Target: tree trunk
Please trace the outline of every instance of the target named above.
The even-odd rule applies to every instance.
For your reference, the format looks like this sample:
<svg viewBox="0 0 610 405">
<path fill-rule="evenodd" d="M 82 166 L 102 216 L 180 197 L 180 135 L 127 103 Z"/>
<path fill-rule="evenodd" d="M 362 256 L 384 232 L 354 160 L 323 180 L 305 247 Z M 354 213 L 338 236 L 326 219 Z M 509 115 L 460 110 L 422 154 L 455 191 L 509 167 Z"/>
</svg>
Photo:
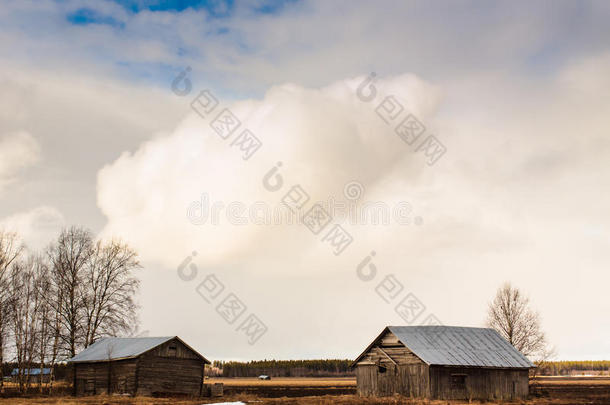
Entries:
<svg viewBox="0 0 610 405">
<path fill-rule="evenodd" d="M 2 308 L 0 304 L 0 370 L 4 364 L 3 354 L 4 342 L 3 324 L 2 313 Z M 4 393 L 4 383 L 3 379 L 4 378 L 0 379 L 0 393 Z"/>
</svg>

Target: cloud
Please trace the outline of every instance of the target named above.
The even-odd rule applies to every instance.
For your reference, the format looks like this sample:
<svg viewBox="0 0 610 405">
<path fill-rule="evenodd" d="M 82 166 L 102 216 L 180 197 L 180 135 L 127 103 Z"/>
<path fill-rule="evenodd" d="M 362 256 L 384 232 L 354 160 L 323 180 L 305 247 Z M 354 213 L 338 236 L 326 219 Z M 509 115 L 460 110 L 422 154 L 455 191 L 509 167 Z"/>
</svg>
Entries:
<svg viewBox="0 0 610 405">
<path fill-rule="evenodd" d="M 568 73 L 586 71 L 588 64 L 573 64 L 548 81 L 533 83 L 502 74 L 464 77 L 441 89 L 410 74 L 379 79 L 379 100 L 365 104 L 354 93 L 363 77 L 340 81 L 322 88 L 308 88 L 292 84 L 271 87 L 262 99 L 240 100 L 228 106 L 263 142 L 263 147 L 248 162 L 243 160 L 239 150 L 213 132 L 206 121 L 193 113 L 171 133 L 146 142 L 134 153 L 127 152 L 98 173 L 98 205 L 109 220 L 103 233 L 124 235 L 158 271 L 148 277 L 162 280 L 166 293 L 181 297 L 174 305 L 195 308 L 204 304 L 192 286 L 179 280 L 174 269 L 194 249 L 201 276 L 213 272 L 235 288 L 273 327 L 292 325 L 275 330 L 256 351 L 242 348 L 240 336 L 217 336 L 194 325 L 186 333 L 217 341 L 222 349 L 228 340 L 234 345 L 231 353 L 218 356 L 257 356 L 269 349 L 279 356 L 290 356 L 291 349 L 282 345 L 288 329 L 326 330 L 338 338 L 331 319 L 339 313 L 343 323 L 364 336 L 383 324 L 404 322 L 373 291 L 382 276 L 393 274 L 446 324 L 482 325 L 486 303 L 503 280 L 511 280 L 531 295 L 535 307 L 541 311 L 549 336 L 567 357 L 578 357 L 577 350 L 563 334 L 559 314 L 568 314 L 580 330 L 594 330 L 595 312 L 606 304 L 596 300 L 596 310 L 581 316 L 559 297 L 579 282 L 590 296 L 602 296 L 607 280 L 602 266 L 609 259 L 603 224 L 610 222 L 606 208 L 610 199 L 595 186 L 609 181 L 605 163 L 609 154 L 603 123 L 610 104 L 599 101 L 593 85 L 575 85 L 573 80 L 593 80 L 587 75 Z M 341 199 L 344 185 L 355 179 L 364 185 L 366 201 L 382 201 L 391 206 L 403 200 L 412 204 L 412 215 L 423 217 L 424 225 L 346 226 L 355 241 L 343 255 L 335 258 L 328 246 L 302 226 L 231 225 L 221 214 L 221 225 L 193 225 L 186 216 L 187 207 L 206 193 L 211 200 L 226 203 L 241 201 L 247 208 L 258 201 L 274 206 L 291 186 L 299 183 L 315 200 Z M 385 94 L 393 94 L 447 145 L 448 153 L 433 167 L 427 166 L 422 155 L 407 147 L 374 111 Z M 374 250 L 379 275 L 377 281 L 365 284 L 355 276 L 355 266 Z M 281 192 L 270 192 L 262 186 L 262 177 L 280 160 L 285 185 Z M 303 312 L 302 303 L 307 302 L 307 313 L 329 313 L 312 319 Z M 462 102 L 440 104 L 447 93 Z M 346 357 L 360 348 L 336 348 Z M 585 279 L 567 277 L 576 267 Z M 380 320 L 361 325 L 362 317 Z M 598 85 L 605 89 L 605 77 L 599 76 Z M 153 304 L 156 294 L 144 298 Z"/>
<path fill-rule="evenodd" d="M 3 90 L 0 96 L 0 141 L 7 144 L 0 149 L 0 183 L 3 190 L 11 182 L 10 192 L 3 192 L 0 207 L 0 218 L 20 211 L 32 209 L 42 204 L 55 207 L 67 215 L 69 223 L 83 224 L 93 229 L 100 229 L 104 220 L 95 206 L 95 181 L 97 172 L 104 164 L 117 158 L 123 150 L 133 150 L 144 140 L 173 128 L 187 109 L 170 91 L 142 86 L 132 82 L 124 82 L 102 77 L 93 78 L 82 72 L 76 73 L 54 72 L 32 67 L 15 68 L 4 64 L 0 69 L 0 84 Z"/>
<path fill-rule="evenodd" d="M 23 170 L 39 162 L 41 157 L 40 146 L 36 139 L 28 133 L 24 131 L 5 134 L 0 136 L 0 191 L 10 183 L 14 181 L 16 176 Z"/>
<path fill-rule="evenodd" d="M 29 211 L 17 213 L 0 220 L 0 229 L 18 233 L 28 248 L 34 251 L 39 251 L 43 249 L 52 241 L 57 237 L 60 231 L 65 225 L 65 221 L 64 217 L 58 210 L 53 207 L 47 206 L 40 206 Z"/>
<path fill-rule="evenodd" d="M 598 2 L 586 5 L 566 3 L 551 10 L 542 3 L 526 7 L 513 3 L 456 5 L 440 9 L 435 4 L 391 1 L 391 7 L 369 2 L 355 1 L 341 7 L 322 1 L 288 2 L 281 7 L 262 7 L 263 14 L 251 2 L 235 4 L 228 14 L 216 7 L 182 8 L 178 11 L 154 7 L 125 7 L 110 1 L 92 3 L 85 1 L 10 1 L 0 13 L 0 21 L 3 28 L 0 50 L 23 65 L 43 65 L 53 69 L 111 75 L 155 84 L 166 83 L 175 72 L 189 64 L 203 81 L 220 87 L 229 94 L 260 94 L 276 83 L 291 82 L 313 87 L 365 71 L 378 69 L 382 74 L 396 74 L 408 70 L 435 80 L 444 80 L 458 74 L 495 70 L 502 71 L 553 70 L 572 55 L 583 52 L 581 44 L 586 43 L 591 53 L 607 47 L 608 28 L 604 21 L 608 13 L 607 6 Z M 87 10 L 80 20 L 96 23 L 75 25 L 67 19 L 80 11 Z M 569 30 L 576 15 L 580 30 Z M 557 63 L 544 65 L 547 58 Z"/>
<path fill-rule="evenodd" d="M 263 143 L 263 147 L 250 160 L 244 161 L 238 148 L 222 140 L 198 114 L 191 113 L 172 134 L 146 142 L 134 153 L 124 153 L 118 160 L 102 169 L 98 176 L 98 205 L 109 220 L 104 232 L 125 235 L 146 257 L 168 265 L 175 263 L 186 252 L 199 246 L 207 252 L 203 256 L 209 265 L 232 262 L 246 254 L 260 254 L 273 249 L 281 255 L 294 255 L 317 244 L 315 237 L 302 232 L 302 228 L 291 226 L 232 225 L 227 217 L 228 206 L 223 209 L 220 224 L 193 225 L 186 216 L 187 208 L 204 194 L 227 205 L 234 201 L 249 206 L 263 201 L 271 208 L 279 206 L 281 198 L 293 186 L 298 184 L 306 190 L 312 201 L 327 201 L 331 198 L 346 201 L 343 195 L 344 185 L 354 180 L 366 185 L 367 198 L 373 201 L 388 197 L 375 194 L 378 183 L 385 181 L 391 183 L 417 177 L 425 162 L 423 156 L 417 156 L 394 134 L 374 111 L 375 105 L 362 102 L 356 95 L 355 90 L 365 77 L 344 80 L 320 89 L 314 89 L 288 84 L 272 87 L 261 100 L 243 100 L 230 105 L 231 110 Z M 380 96 L 390 90 L 408 109 L 424 120 L 432 118 L 439 96 L 438 89 L 411 74 L 380 80 L 377 84 Z M 281 175 L 287 180 L 284 189 L 274 195 L 263 187 L 263 177 L 280 160 L 282 164 Z"/>
</svg>

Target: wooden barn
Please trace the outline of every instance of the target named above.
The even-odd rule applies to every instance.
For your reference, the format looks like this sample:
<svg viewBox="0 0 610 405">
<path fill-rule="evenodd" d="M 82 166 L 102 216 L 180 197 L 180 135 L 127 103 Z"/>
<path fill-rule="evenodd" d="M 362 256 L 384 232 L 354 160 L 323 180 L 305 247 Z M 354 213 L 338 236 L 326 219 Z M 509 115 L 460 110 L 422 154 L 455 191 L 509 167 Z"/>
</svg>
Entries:
<svg viewBox="0 0 610 405">
<path fill-rule="evenodd" d="M 146 395 L 171 394 L 202 395 L 205 365 L 211 363 L 175 335 L 174 337 L 117 338 L 111 337 L 101 339 L 68 361 L 72 367 L 74 395 L 117 394 Z"/>
<path fill-rule="evenodd" d="M 433 399 L 461 399 L 502 400 L 525 399 L 528 395 L 528 377 L 529 369 L 535 366 L 493 329 L 443 326 L 388 326 L 381 333 L 352 364 L 356 372 L 358 394 L 362 396 L 386 396 L 396 394 Z"/>
</svg>

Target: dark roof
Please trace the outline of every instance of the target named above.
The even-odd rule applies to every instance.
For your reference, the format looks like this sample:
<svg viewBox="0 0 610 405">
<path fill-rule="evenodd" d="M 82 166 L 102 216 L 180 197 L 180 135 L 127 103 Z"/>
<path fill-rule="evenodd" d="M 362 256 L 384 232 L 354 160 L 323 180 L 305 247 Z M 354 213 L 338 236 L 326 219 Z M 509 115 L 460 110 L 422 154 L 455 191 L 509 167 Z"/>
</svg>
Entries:
<svg viewBox="0 0 610 405">
<path fill-rule="evenodd" d="M 386 331 L 393 333 L 399 340 L 403 344 L 425 363 L 429 365 L 481 367 L 504 368 L 531 368 L 536 366 L 531 362 L 493 329 L 483 328 L 440 326 L 388 326 L 376 340 L 357 358 L 353 364 L 357 363 Z"/>
<path fill-rule="evenodd" d="M 39 368 L 33 368 L 31 369 L 25 369 L 24 372 L 25 375 L 29 375 L 28 374 L 32 376 L 39 375 L 41 374 L 41 369 Z M 43 368 L 42 370 L 42 374 L 45 375 L 50 375 L 52 369 L 48 368 Z M 11 373 L 11 375 L 16 376 L 19 372 L 19 368 L 14 368 Z"/>
<path fill-rule="evenodd" d="M 176 336 L 168 336 L 164 337 L 148 337 L 126 338 L 108 337 L 100 339 L 72 358 L 67 361 L 74 363 L 83 362 L 94 362 L 134 358 L 139 356 L 173 339 L 177 339 L 179 341 L 195 353 L 208 364 L 210 363 L 207 359 L 197 352 Z"/>
</svg>

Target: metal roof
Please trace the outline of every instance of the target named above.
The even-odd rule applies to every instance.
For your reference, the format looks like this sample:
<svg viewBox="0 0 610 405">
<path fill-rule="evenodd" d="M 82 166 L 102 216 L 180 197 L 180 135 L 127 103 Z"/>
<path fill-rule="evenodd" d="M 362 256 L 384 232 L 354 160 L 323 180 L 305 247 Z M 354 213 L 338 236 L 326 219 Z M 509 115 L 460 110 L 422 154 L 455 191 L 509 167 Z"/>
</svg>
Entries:
<svg viewBox="0 0 610 405">
<path fill-rule="evenodd" d="M 210 362 L 176 336 L 166 336 L 164 337 L 148 337 L 126 338 L 108 337 L 100 339 L 72 358 L 67 362 L 92 362 L 134 358 L 172 339 L 177 339 L 203 359 L 206 363 Z"/>
<path fill-rule="evenodd" d="M 529 360 L 493 329 L 483 328 L 440 326 L 389 326 L 388 329 L 408 348 L 423 361 L 430 365 L 464 366 L 481 367 L 514 368 L 527 368 L 536 367 Z"/>
<path fill-rule="evenodd" d="M 34 368 L 30 369 L 25 369 L 24 372 L 25 375 L 29 375 L 33 376 L 40 375 L 41 373 L 41 369 L 39 368 Z M 50 368 L 43 368 L 42 370 L 42 374 L 44 375 L 48 375 L 52 372 Z M 11 373 L 12 376 L 15 376 L 19 374 L 19 368 L 14 368 Z"/>
</svg>

